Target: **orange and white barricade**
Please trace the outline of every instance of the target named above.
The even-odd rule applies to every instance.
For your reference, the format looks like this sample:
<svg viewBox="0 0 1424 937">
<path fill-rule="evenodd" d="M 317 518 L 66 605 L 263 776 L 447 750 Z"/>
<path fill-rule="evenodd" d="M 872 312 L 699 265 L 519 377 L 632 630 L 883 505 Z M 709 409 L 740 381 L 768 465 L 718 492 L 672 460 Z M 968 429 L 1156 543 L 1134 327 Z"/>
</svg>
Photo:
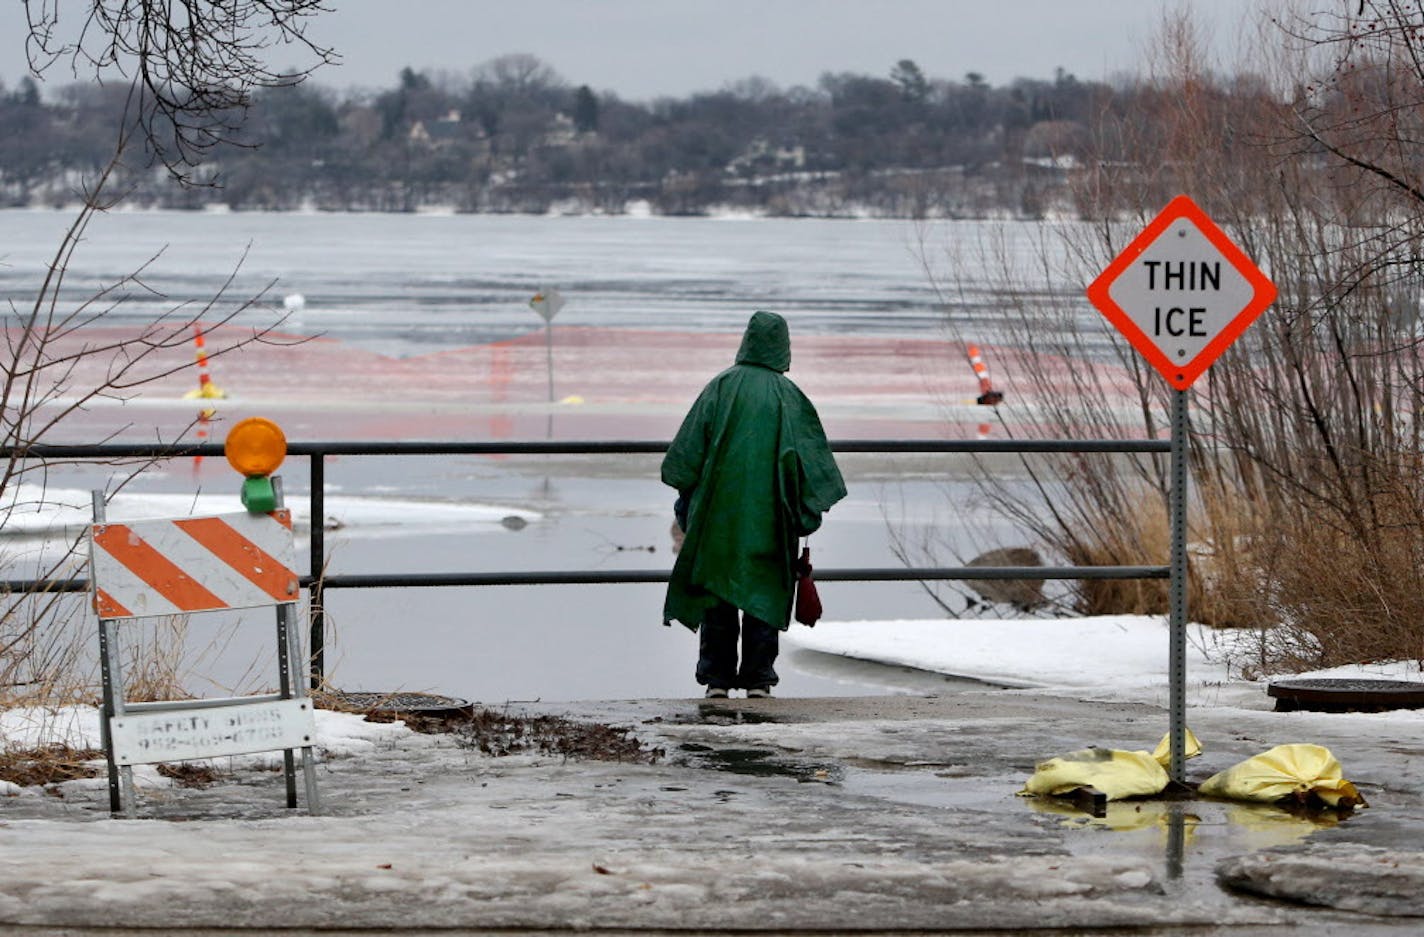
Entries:
<svg viewBox="0 0 1424 937">
<path fill-rule="evenodd" d="M 306 697 L 305 681 L 293 673 L 293 662 L 302 660 L 295 611 L 299 590 L 290 512 L 280 508 L 269 513 L 246 512 L 214 516 L 105 523 L 103 492 L 94 492 L 95 522 L 90 529 L 90 582 L 99 625 L 104 701 L 101 728 L 108 760 L 111 811 L 133 816 L 135 803 L 131 766 L 280 750 L 284 752 L 289 807 L 296 807 L 295 751 L 301 751 L 307 809 L 314 813 L 318 808 L 314 763 L 315 720 L 311 700 Z M 126 702 L 118 647 L 119 625 L 123 620 L 258 607 L 275 606 L 278 626 L 277 655 L 281 689 L 279 693 L 221 699 Z"/>
</svg>

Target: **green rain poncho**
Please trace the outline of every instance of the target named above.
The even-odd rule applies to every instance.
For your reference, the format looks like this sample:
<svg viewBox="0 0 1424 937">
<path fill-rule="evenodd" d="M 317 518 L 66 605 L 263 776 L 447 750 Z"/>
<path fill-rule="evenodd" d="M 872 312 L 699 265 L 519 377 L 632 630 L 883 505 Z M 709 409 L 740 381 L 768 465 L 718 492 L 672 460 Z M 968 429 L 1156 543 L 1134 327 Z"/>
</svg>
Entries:
<svg viewBox="0 0 1424 937">
<path fill-rule="evenodd" d="M 798 538 L 819 528 L 822 514 L 847 494 L 814 405 L 783 373 L 791 366 L 790 340 L 784 318 L 761 310 L 751 317 L 734 365 L 711 380 L 687 414 L 662 463 L 661 480 L 681 492 L 687 509 L 686 536 L 671 575 L 664 608 L 664 624 L 677 621 L 696 631 L 708 609 L 723 600 L 783 630 L 789 625 L 795 580 L 793 570 Z"/>
</svg>

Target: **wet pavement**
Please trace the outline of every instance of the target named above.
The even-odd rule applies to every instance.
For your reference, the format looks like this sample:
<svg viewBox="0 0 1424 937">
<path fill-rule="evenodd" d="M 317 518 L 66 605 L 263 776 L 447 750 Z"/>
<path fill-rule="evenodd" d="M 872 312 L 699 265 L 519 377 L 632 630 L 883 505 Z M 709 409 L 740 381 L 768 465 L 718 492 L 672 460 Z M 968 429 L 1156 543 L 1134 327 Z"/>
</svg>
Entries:
<svg viewBox="0 0 1424 937">
<path fill-rule="evenodd" d="M 401 736 L 363 757 L 327 760 L 320 769 L 325 816 L 283 816 L 276 776 L 247 771 L 208 788 L 152 792 L 145 812 L 193 822 L 108 821 L 97 790 L 0 805 L 0 923 L 47 928 L 0 933 L 66 933 L 99 926 L 204 929 L 291 928 L 767 931 L 998 931 L 1137 929 L 1153 934 L 1416 933 L 1417 905 L 1415 840 L 1424 820 L 1424 784 L 1417 740 L 1401 741 L 1381 717 L 1270 712 L 1266 701 L 1192 711 L 1191 724 L 1207 750 L 1187 773 L 1195 781 L 1282 741 L 1312 741 L 1331 747 L 1372 806 L 1352 815 L 1323 817 L 1193 798 L 1113 804 L 1103 817 L 1016 795 L 1039 759 L 1087 745 L 1151 749 L 1167 725 L 1160 707 L 982 688 L 946 696 L 744 700 L 632 700 L 519 707 L 522 711 L 625 726 L 665 756 L 650 765 L 546 756 L 483 757 L 445 736 Z M 1237 878 L 1270 884 L 1247 893 L 1223 887 L 1218 871 L 1245 858 L 1258 868 Z M 196 866 L 187 855 L 195 836 L 222 860 Z"/>
</svg>

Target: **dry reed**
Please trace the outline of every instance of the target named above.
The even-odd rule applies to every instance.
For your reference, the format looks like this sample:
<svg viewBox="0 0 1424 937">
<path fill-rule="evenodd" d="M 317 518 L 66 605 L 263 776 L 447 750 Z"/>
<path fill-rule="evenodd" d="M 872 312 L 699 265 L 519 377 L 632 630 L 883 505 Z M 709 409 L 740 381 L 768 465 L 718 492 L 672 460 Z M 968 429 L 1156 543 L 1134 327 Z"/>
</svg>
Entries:
<svg viewBox="0 0 1424 937">
<path fill-rule="evenodd" d="M 1025 259 L 991 236 L 977 246 L 976 264 L 998 271 L 989 291 L 1002 306 L 998 359 L 1009 399 L 999 410 L 1005 434 L 1057 438 L 1163 437 L 1171 401 L 1165 382 L 1111 329 L 1093 327 L 1091 310 L 1073 284 L 1087 285 L 1174 194 L 1189 193 L 1277 283 L 1279 299 L 1192 388 L 1189 606 L 1195 620 L 1258 630 L 1254 670 L 1294 670 L 1355 662 L 1424 658 L 1418 625 L 1424 618 L 1424 421 L 1424 270 L 1424 194 L 1398 180 L 1415 178 L 1422 124 L 1414 103 L 1424 91 L 1424 67 L 1395 23 L 1352 39 L 1341 20 L 1272 21 L 1253 51 L 1255 75 L 1220 77 L 1188 15 L 1168 16 L 1149 75 L 1116 90 L 1093 121 L 1073 192 L 1081 223 L 1047 227 L 1036 255 Z M 984 493 L 1048 555 L 1072 563 L 1165 563 L 1167 470 L 1165 457 L 1063 456 L 1023 462 L 1029 492 L 1006 492 L 986 471 Z M 1070 601 L 1078 612 L 1161 612 L 1166 607 L 1163 582 L 1089 582 L 1075 583 Z M 974 301 L 938 281 L 946 309 L 973 308 Z M 1371 6 L 1365 18 L 1397 15 Z"/>
</svg>

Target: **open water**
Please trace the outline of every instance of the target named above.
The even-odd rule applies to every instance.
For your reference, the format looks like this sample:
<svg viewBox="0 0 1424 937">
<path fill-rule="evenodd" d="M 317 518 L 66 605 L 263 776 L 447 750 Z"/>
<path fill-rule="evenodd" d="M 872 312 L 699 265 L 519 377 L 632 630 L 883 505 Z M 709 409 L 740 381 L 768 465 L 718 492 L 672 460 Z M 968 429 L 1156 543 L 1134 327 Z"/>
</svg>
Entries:
<svg viewBox="0 0 1424 937">
<path fill-rule="evenodd" d="M 355 352 L 403 359 L 519 338 L 544 327 L 526 303 L 535 291 L 556 287 L 568 300 L 557 325 L 709 333 L 739 333 L 751 309 L 770 308 L 786 315 L 796 335 L 855 335 L 869 342 L 942 339 L 946 310 L 962 328 L 990 330 L 999 308 L 991 274 L 958 266 L 951 300 L 929 275 L 957 245 L 1006 236 L 1010 250 L 1028 256 L 1045 231 L 1041 226 L 940 225 L 926 230 L 909 222 L 424 215 L 117 213 L 95 217 L 66 271 L 61 301 L 73 305 L 143 266 L 142 286 L 123 286 L 104 323 L 137 323 L 164 309 L 205 304 L 231 275 L 228 298 L 267 288 L 268 302 L 243 312 L 238 321 L 261 328 L 284 319 L 283 330 L 326 337 Z M 675 696 L 693 693 L 694 635 L 660 625 L 660 586 L 568 586 L 329 592 L 328 678 L 348 690 L 427 690 L 487 701 Z M 665 568 L 671 564 L 670 493 L 658 483 L 655 456 L 654 457 L 348 460 L 328 470 L 329 489 L 375 508 L 329 534 L 330 572 L 449 571 L 470 569 Z M 962 461 L 860 457 L 843 461 L 852 495 L 832 511 L 813 544 L 819 567 L 899 566 L 893 542 L 939 540 L 953 563 L 1018 537 L 978 501 Z M 31 303 L 72 212 L 0 211 L 0 288 L 14 311 Z M 786 649 L 779 667 L 786 696 L 939 691 L 945 680 Z M 917 584 L 826 584 L 821 587 L 829 619 L 936 618 L 944 612 Z M 411 521 L 402 505 L 434 501 L 496 505 L 540 515 L 523 529 Z M 241 684 L 258 640 L 192 631 L 207 674 L 220 684 Z M 234 485 L 224 466 L 197 473 L 170 466 L 141 475 L 132 491 L 176 493 Z M 112 483 L 111 469 L 58 471 L 50 482 L 74 488 Z M 294 499 L 306 490 L 305 466 L 293 460 L 282 471 Z M 388 430 L 390 438 L 431 438 L 413 424 Z M 128 435 L 142 434 L 142 409 L 124 414 Z M 945 627 L 978 628 L 972 617 Z"/>
</svg>

